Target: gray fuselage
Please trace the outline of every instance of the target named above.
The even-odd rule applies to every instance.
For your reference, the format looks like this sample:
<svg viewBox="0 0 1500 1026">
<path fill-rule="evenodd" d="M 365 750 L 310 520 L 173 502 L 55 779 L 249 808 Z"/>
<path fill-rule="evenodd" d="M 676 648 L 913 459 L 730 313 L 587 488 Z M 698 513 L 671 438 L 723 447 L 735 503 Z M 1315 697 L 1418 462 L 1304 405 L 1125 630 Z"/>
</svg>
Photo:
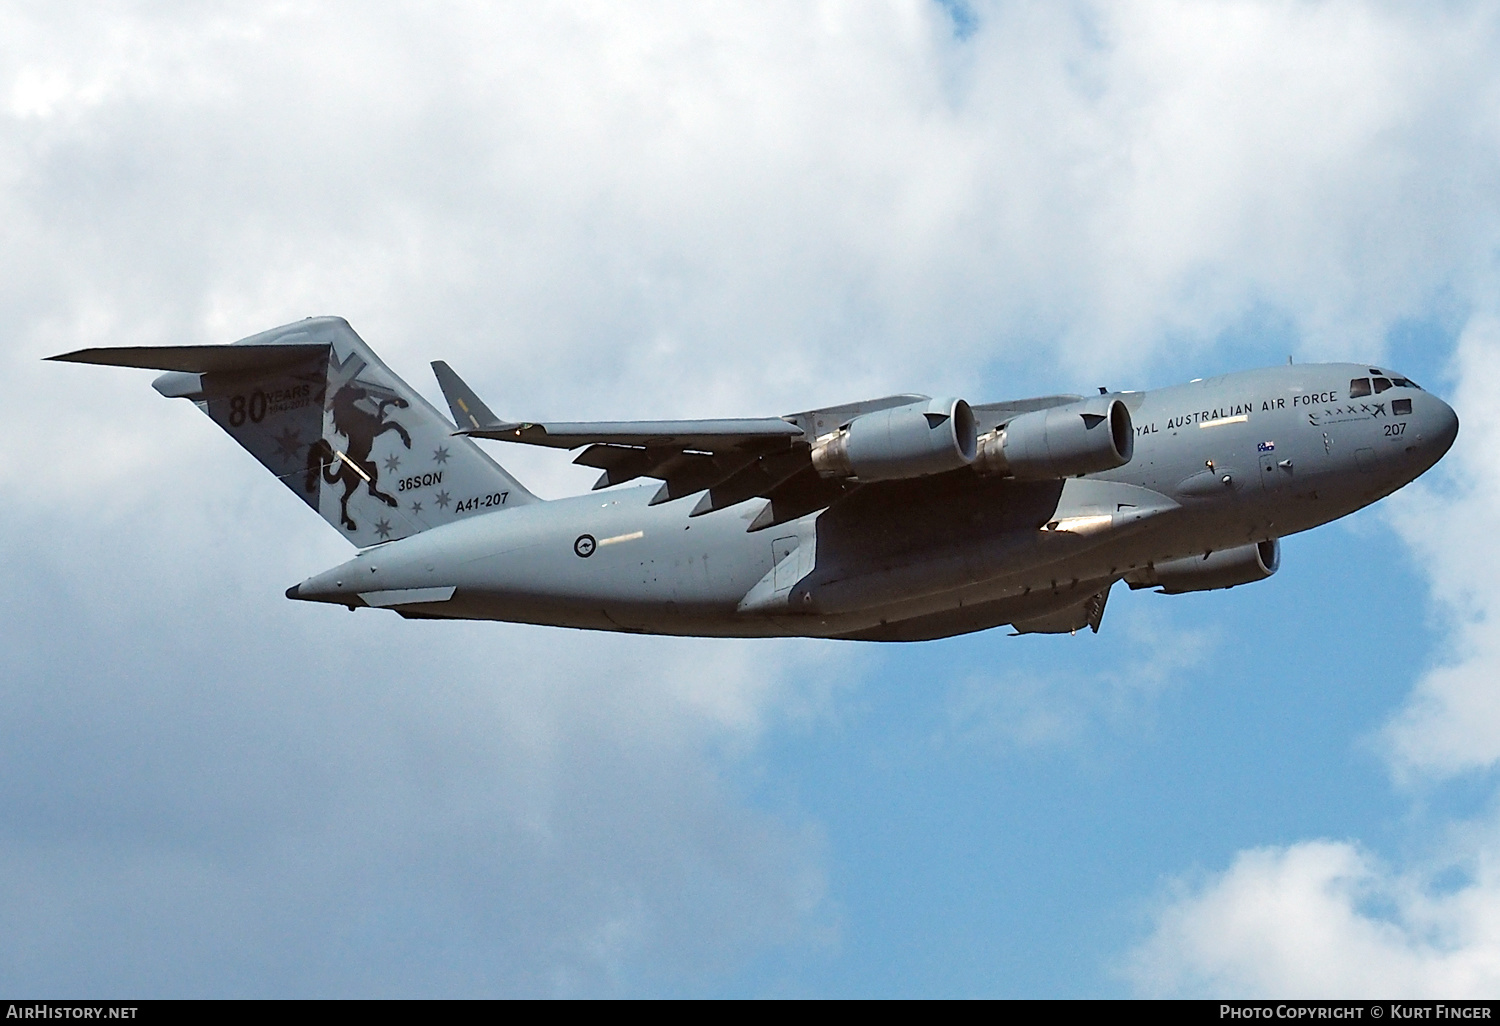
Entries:
<svg viewBox="0 0 1500 1026">
<path fill-rule="evenodd" d="M 1134 456 L 1118 469 L 1059 482 L 980 476 L 970 469 L 860 487 L 827 509 L 765 531 L 746 531 L 766 500 L 758 499 L 692 518 L 690 497 L 650 506 L 657 485 L 628 486 L 476 516 L 371 548 L 288 591 L 293 598 L 396 609 L 406 616 L 489 619 L 583 628 L 681 635 L 855 637 L 876 640 L 922 640 L 1046 616 L 1154 564 L 1290 535 L 1335 520 L 1400 488 L 1437 462 L 1456 438 L 1458 419 L 1447 403 L 1413 385 L 1379 386 L 1395 377 L 1357 363 L 1262 368 L 1153 391 L 1118 394 L 1130 410 L 1135 432 Z M 1362 396 L 1360 381 L 1375 380 L 1380 391 Z"/>
</svg>

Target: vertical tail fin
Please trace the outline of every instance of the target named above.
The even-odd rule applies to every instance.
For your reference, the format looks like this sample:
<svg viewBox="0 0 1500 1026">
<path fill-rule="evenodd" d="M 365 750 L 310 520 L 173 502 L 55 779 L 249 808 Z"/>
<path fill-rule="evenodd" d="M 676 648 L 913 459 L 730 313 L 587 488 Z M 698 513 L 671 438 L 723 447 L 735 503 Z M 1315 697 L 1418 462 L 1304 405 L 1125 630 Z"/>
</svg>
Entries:
<svg viewBox="0 0 1500 1026">
<path fill-rule="evenodd" d="M 311 318 L 245 338 L 229 346 L 150 347 L 83 350 L 51 359 L 168 370 L 153 383 L 161 395 L 191 399 L 235 440 L 350 541 L 362 547 L 404 537 L 459 518 L 539 501 L 467 437 L 455 436 L 447 420 L 380 360 L 342 317 Z"/>
</svg>

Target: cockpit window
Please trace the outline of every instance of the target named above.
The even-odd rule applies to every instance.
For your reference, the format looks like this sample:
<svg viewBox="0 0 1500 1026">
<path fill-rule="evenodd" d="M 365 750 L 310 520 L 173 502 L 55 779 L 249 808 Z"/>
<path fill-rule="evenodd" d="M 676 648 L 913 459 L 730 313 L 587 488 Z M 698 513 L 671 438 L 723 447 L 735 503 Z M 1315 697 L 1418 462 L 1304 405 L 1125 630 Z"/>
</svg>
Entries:
<svg viewBox="0 0 1500 1026">
<path fill-rule="evenodd" d="M 1351 398 L 1366 396 L 1371 395 L 1371 384 L 1369 378 L 1357 378 L 1351 380 L 1349 387 L 1349 394 Z"/>
<path fill-rule="evenodd" d="M 1393 415 L 1400 416 L 1410 415 L 1412 411 L 1412 401 L 1410 398 L 1392 399 L 1392 411 Z"/>
<path fill-rule="evenodd" d="M 1409 379 L 1398 377 L 1392 377 L 1392 384 L 1398 387 L 1407 387 L 1414 388 L 1421 390 L 1419 385 Z"/>
<path fill-rule="evenodd" d="M 1375 394 L 1379 394 L 1392 387 L 1392 382 L 1388 379 L 1384 377 L 1375 377 L 1373 380 Z"/>
</svg>

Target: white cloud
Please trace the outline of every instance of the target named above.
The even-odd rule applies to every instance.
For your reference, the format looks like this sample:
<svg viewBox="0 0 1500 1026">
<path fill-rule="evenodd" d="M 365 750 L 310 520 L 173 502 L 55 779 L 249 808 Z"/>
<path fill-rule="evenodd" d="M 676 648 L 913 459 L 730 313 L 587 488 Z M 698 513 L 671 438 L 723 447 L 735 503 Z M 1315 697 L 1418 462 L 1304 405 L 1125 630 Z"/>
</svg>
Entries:
<svg viewBox="0 0 1500 1026">
<path fill-rule="evenodd" d="M 1269 310 L 1305 335 L 1308 352 L 1370 351 L 1386 325 L 1419 314 L 1494 245 L 1496 216 L 1495 13 L 1483 4 L 1413 12 L 1359 3 L 1025 3 L 976 6 L 979 31 L 960 43 L 936 4 L 815 3 L 629 5 L 11 5 L 0 10 L 0 361 L 7 385 L 0 474 L 19 487 L 0 546 L 7 577 L 0 718 L 27 742 L 6 748 L 0 840 L 12 981 L 160 992 L 318 990 L 597 992 L 734 963 L 759 945 L 795 943 L 823 920 L 817 831 L 757 810 L 727 782 L 769 725 L 823 700 L 801 680 L 848 677 L 850 656 L 809 648 L 592 638 L 532 629 L 408 624 L 286 607 L 278 588 L 340 558 L 339 546 L 185 405 L 159 402 L 140 376 L 39 364 L 42 355 L 88 345 L 224 341 L 310 313 L 342 313 L 415 384 L 427 358 L 452 359 L 500 411 L 539 416 L 754 414 L 913 388 L 988 398 L 1022 386 L 1086 387 L 1170 361 L 1184 378 L 1214 360 L 1215 339 Z M 556 457 L 505 456 L 548 494 L 589 483 Z M 374 653 L 383 673 L 354 672 L 349 661 Z"/>
<path fill-rule="evenodd" d="M 420 358 L 440 344 L 508 408 L 524 403 L 550 415 L 586 392 L 601 412 L 783 409 L 893 388 L 973 389 L 991 364 L 1061 363 L 1067 374 L 1137 373 L 1147 360 L 1207 343 L 1261 305 L 1285 312 L 1325 351 L 1368 346 L 1383 324 L 1419 311 L 1471 252 L 1476 225 L 1495 222 L 1491 65 L 1479 43 L 1495 33 L 1480 15 L 1409 17 L 1357 4 L 1021 4 L 979 8 L 980 32 L 958 44 L 935 4 L 897 3 L 653 8 L 648 18 L 616 5 L 489 11 L 454 5 L 411 12 L 226 6 L 147 19 L 130 7 L 11 18 L 8 218 L 26 274 L 75 280 L 55 319 L 87 297 L 164 336 L 229 338 L 305 312 L 344 312 L 379 345 Z"/>
<path fill-rule="evenodd" d="M 1461 864 L 1437 867 L 1463 876 L 1459 886 L 1435 886 L 1433 869 L 1401 872 L 1384 865 L 1355 844 L 1324 840 L 1241 852 L 1227 871 L 1194 887 L 1181 885 L 1159 917 L 1152 938 L 1134 952 L 1125 971 L 1140 992 L 1148 995 L 1310 998 L 1489 998 L 1500 982 L 1500 847 L 1492 833 L 1479 847 L 1468 846 Z"/>
</svg>

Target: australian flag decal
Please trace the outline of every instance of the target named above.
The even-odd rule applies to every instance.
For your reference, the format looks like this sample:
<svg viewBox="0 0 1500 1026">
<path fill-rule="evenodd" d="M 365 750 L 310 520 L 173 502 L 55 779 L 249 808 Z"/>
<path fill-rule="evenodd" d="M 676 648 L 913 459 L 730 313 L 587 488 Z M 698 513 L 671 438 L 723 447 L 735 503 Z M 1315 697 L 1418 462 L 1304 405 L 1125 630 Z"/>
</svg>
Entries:
<svg viewBox="0 0 1500 1026">
<path fill-rule="evenodd" d="M 1257 447 L 1258 451 L 1262 453 L 1271 452 L 1275 450 L 1275 445 L 1274 441 L 1261 441 Z"/>
</svg>

